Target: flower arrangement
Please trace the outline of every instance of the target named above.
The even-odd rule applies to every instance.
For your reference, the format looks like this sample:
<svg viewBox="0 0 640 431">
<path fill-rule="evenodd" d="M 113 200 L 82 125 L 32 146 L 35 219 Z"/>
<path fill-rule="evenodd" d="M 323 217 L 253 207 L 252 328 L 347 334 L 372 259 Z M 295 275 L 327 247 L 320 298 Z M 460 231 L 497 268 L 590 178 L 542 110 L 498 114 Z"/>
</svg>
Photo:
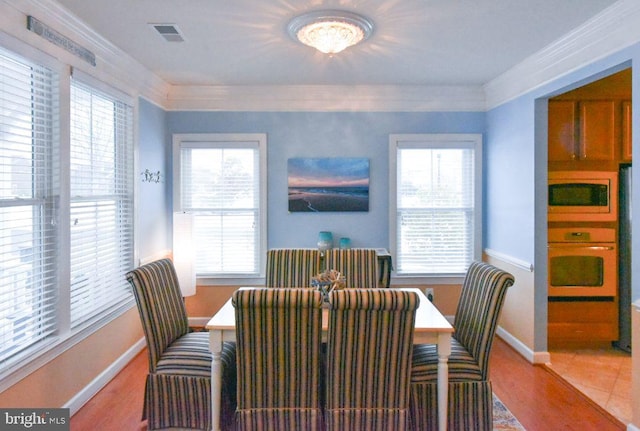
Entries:
<svg viewBox="0 0 640 431">
<path fill-rule="evenodd" d="M 345 288 L 345 278 L 339 271 L 332 269 L 327 269 L 327 270 L 312 277 L 311 286 L 318 289 L 322 293 L 324 301 L 328 302 L 330 292 L 334 290 L 340 290 Z"/>
</svg>

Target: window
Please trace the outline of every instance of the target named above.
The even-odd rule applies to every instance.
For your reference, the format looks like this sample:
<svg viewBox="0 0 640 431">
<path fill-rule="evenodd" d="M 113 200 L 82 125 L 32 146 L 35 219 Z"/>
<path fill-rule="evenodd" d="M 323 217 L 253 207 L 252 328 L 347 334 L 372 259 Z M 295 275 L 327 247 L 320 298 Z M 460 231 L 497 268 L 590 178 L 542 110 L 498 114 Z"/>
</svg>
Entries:
<svg viewBox="0 0 640 431">
<path fill-rule="evenodd" d="M 394 265 L 397 277 L 454 276 L 463 275 L 472 261 L 480 257 L 481 243 L 481 135 L 454 135 L 390 135 L 391 185 L 390 189 L 391 219 L 391 247 L 395 255 Z"/>
<path fill-rule="evenodd" d="M 75 327 L 129 298 L 131 294 L 124 274 L 132 268 L 133 258 L 133 110 L 131 106 L 106 93 L 73 78 L 71 85 L 70 148 L 70 246 L 71 326 Z"/>
<path fill-rule="evenodd" d="M 133 305 L 133 298 L 124 274 L 133 267 L 133 109 L 116 91 L 112 93 L 96 87 L 106 87 L 80 74 L 77 80 L 62 74 L 64 66 L 42 54 L 43 61 L 47 66 L 0 48 L 0 392 L 16 381 L 98 327 Z M 60 84 L 70 82 L 70 91 L 60 91 Z"/>
<path fill-rule="evenodd" d="M 51 338 L 57 329 L 56 309 L 57 305 L 57 281 L 56 248 L 58 239 L 55 227 L 55 198 L 53 166 L 57 147 L 56 123 L 58 119 L 56 88 L 58 77 L 52 70 L 0 49 L 0 284 L 0 363 L 2 368 L 18 356 L 24 357 Z"/>
<path fill-rule="evenodd" d="M 195 264 L 197 276 L 230 279 L 263 277 L 263 257 L 266 252 L 266 134 L 188 134 L 174 136 L 174 210 L 193 213 L 193 232 L 196 260 Z"/>
</svg>

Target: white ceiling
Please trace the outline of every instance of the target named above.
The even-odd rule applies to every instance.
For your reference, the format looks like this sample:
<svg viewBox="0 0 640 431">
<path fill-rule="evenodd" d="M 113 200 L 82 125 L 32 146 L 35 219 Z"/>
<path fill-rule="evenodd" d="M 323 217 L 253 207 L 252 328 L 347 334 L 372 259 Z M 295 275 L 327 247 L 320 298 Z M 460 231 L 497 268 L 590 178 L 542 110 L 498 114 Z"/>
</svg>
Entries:
<svg viewBox="0 0 640 431">
<path fill-rule="evenodd" d="M 614 0 L 270 0 L 56 0 L 98 33 L 129 54 L 168 83 L 176 85 L 480 85 L 488 82 L 613 4 Z M 291 40 L 286 31 L 288 21 L 301 13 L 319 9 L 345 9 L 365 15 L 375 23 L 373 36 L 362 44 L 331 57 Z M 150 23 L 172 23 L 180 29 L 186 41 L 178 43 L 167 42 L 151 28 Z"/>
</svg>

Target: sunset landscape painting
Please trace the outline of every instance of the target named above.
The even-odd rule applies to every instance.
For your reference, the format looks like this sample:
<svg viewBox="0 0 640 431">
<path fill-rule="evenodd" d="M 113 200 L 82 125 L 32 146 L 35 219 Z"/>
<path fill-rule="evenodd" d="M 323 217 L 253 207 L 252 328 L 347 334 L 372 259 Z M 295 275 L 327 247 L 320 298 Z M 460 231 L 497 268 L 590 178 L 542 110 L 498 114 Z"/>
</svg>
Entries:
<svg viewBox="0 0 640 431">
<path fill-rule="evenodd" d="M 290 212 L 332 212 L 369 211 L 369 159 L 365 158 L 290 158 L 288 162 L 288 206 Z"/>
</svg>

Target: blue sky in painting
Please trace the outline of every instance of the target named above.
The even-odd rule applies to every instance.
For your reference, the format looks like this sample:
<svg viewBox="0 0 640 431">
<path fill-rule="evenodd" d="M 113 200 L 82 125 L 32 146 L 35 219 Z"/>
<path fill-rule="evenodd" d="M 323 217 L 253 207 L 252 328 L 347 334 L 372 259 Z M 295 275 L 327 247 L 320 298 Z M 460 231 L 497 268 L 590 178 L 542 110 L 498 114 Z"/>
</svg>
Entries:
<svg viewBox="0 0 640 431">
<path fill-rule="evenodd" d="M 365 158 L 292 158 L 288 160 L 288 187 L 357 187 L 368 186 L 369 182 L 369 159 Z"/>
</svg>

